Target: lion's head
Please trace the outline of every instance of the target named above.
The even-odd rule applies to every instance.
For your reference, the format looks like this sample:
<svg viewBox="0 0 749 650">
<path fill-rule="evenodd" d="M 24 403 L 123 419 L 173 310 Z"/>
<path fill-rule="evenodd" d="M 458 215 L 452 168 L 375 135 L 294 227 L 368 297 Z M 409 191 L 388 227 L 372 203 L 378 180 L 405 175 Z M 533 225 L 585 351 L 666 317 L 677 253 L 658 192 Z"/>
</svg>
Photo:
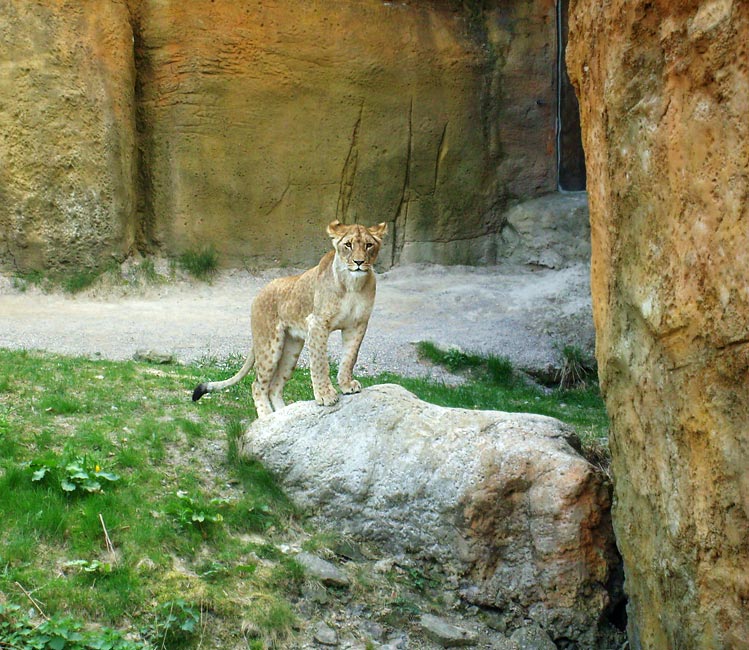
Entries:
<svg viewBox="0 0 749 650">
<path fill-rule="evenodd" d="M 338 256 L 346 265 L 349 271 L 353 273 L 365 273 L 371 270 L 377 258 L 383 238 L 387 230 L 387 223 L 382 223 L 368 228 L 357 224 L 345 225 L 336 220 L 328 224 L 327 231 L 332 240 L 334 248 Z"/>
</svg>

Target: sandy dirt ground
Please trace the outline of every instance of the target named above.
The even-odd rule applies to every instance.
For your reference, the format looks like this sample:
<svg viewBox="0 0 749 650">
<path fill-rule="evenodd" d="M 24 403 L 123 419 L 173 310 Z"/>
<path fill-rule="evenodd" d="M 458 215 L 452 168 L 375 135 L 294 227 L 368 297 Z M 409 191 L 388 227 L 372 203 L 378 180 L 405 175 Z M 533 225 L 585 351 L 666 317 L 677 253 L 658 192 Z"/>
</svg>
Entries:
<svg viewBox="0 0 749 650">
<path fill-rule="evenodd" d="M 360 354 L 357 373 L 370 374 L 389 371 L 411 376 L 439 376 L 435 369 L 418 361 L 414 345 L 417 341 L 432 341 L 442 346 L 456 346 L 467 352 L 492 353 L 508 357 L 518 367 L 536 369 L 557 365 L 560 346 L 572 344 L 592 353 L 593 337 L 588 265 L 581 264 L 558 270 L 512 266 L 480 267 L 402 266 L 379 275 L 376 304 Z M 249 306 L 259 289 L 273 277 L 289 274 L 287 270 L 253 274 L 243 271 L 224 272 L 210 284 L 184 280 L 138 289 L 93 290 L 76 296 L 43 292 L 33 287 L 21 292 L 9 277 L 0 277 L 0 348 L 41 349 L 63 354 L 126 360 L 144 349 L 170 355 L 186 362 L 208 356 L 222 358 L 245 353 L 250 343 Z M 337 359 L 341 344 L 337 332 L 330 343 L 331 358 Z"/>
</svg>

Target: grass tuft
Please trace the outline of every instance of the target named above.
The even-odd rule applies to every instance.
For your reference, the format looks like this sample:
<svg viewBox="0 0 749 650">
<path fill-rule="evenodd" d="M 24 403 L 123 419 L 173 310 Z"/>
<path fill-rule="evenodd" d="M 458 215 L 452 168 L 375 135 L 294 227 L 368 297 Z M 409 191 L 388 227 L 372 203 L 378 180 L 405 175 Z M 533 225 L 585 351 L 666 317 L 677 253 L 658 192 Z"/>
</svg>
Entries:
<svg viewBox="0 0 749 650">
<path fill-rule="evenodd" d="M 198 249 L 190 249 L 183 252 L 177 259 L 178 265 L 185 271 L 194 277 L 200 280 L 208 280 L 212 278 L 218 270 L 218 254 L 212 246 L 208 246 Z"/>
<path fill-rule="evenodd" d="M 285 642 L 291 638 L 297 619 L 290 604 L 284 599 L 276 597 L 258 598 L 249 609 L 249 617 L 261 639 L 251 644 L 249 648 L 285 647 Z"/>
<path fill-rule="evenodd" d="M 62 289 L 67 293 L 74 294 L 79 293 L 92 286 L 101 275 L 99 271 L 95 270 L 80 270 L 61 276 L 59 283 Z"/>
<path fill-rule="evenodd" d="M 593 383 L 597 383 L 597 371 L 595 360 L 588 358 L 579 347 L 567 345 L 561 349 L 562 364 L 559 374 L 559 387 L 565 389 L 572 389 L 584 387 Z"/>
</svg>

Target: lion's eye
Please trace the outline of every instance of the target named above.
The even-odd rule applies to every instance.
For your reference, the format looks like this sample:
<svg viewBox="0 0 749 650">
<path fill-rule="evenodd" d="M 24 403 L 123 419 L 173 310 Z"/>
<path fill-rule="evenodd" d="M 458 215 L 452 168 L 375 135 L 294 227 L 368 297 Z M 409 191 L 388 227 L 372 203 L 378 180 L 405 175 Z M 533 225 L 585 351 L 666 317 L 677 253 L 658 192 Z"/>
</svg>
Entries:
<svg viewBox="0 0 749 650">
<path fill-rule="evenodd" d="M 353 247 L 351 242 L 345 242 L 345 244 L 344 244 L 347 249 L 352 249 Z"/>
<path fill-rule="evenodd" d="M 371 243 L 366 243 L 366 245 L 365 247 L 367 250 L 372 248 L 373 246 L 373 244 Z"/>
</svg>

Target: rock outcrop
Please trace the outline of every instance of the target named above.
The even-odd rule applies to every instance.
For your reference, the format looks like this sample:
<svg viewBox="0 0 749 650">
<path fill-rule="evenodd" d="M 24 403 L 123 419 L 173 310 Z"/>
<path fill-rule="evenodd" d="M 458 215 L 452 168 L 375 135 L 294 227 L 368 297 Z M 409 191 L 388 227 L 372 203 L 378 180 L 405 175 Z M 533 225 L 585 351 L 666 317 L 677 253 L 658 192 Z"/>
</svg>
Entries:
<svg viewBox="0 0 749 650">
<path fill-rule="evenodd" d="M 584 193 L 566 194 L 555 193 L 518 204 L 506 212 L 506 223 L 502 232 L 503 256 L 520 264 L 559 269 L 578 263 L 588 263 L 590 258 L 590 244 L 589 217 L 587 197 Z"/>
<path fill-rule="evenodd" d="M 592 235 L 592 289 L 600 375 L 612 424 L 611 445 L 616 494 L 614 520 L 618 543 L 623 555 L 630 606 L 630 639 L 632 648 L 747 648 L 749 633 L 749 297 L 749 3 L 733 0 L 613 0 L 609 2 L 578 0 L 571 7 L 568 65 L 580 99 L 587 163 Z"/>
<path fill-rule="evenodd" d="M 556 189 L 554 84 L 556 28 L 554 3 L 544 0 L 485 3 L 481 11 L 470 3 L 398 2 L 333 0 L 311 3 L 304 0 L 166 2 L 159 0 L 94 0 L 89 3 L 10 0 L 0 8 L 0 128 L 5 136 L 0 142 L 0 264 L 25 269 L 62 266 L 100 266 L 113 254 L 121 257 L 131 247 L 170 255 L 212 244 L 224 264 L 252 266 L 306 265 L 319 259 L 318 234 L 329 220 L 389 222 L 391 235 L 380 259 L 385 266 L 398 262 L 493 263 L 497 258 L 497 240 L 508 205 Z"/>
<path fill-rule="evenodd" d="M 463 596 L 476 603 L 494 607 L 520 618 L 531 617 L 555 638 L 575 639 L 593 648 L 599 621 L 617 598 L 616 582 L 618 562 L 609 515 L 609 488 L 602 476 L 569 445 L 575 432 L 555 419 L 542 416 L 443 408 L 422 402 L 400 386 L 384 385 L 370 388 L 357 395 L 345 396 L 337 406 L 323 410 L 313 402 L 298 402 L 252 424 L 243 441 L 243 453 L 259 458 L 280 480 L 289 497 L 335 529 L 376 542 L 393 553 L 408 553 L 444 564 L 464 581 Z"/>
</svg>

